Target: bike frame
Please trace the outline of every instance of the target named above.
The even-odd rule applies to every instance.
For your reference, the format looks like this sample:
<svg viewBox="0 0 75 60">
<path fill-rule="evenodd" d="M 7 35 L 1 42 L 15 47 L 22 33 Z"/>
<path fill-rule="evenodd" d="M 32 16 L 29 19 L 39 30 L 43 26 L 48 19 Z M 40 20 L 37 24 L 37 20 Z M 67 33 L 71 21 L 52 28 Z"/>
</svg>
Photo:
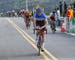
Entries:
<svg viewBox="0 0 75 60">
<path fill-rule="evenodd" d="M 41 47 L 42 43 L 42 39 L 41 32 L 43 31 L 40 30 L 37 32 L 38 36 L 38 44 L 37 42 L 38 47 L 37 45 L 39 52 L 38 50 L 38 55 L 40 55 Z"/>
<path fill-rule="evenodd" d="M 55 27 L 56 29 L 55 22 L 56 21 L 51 21 L 51 28 L 53 33 L 55 33 Z"/>
</svg>

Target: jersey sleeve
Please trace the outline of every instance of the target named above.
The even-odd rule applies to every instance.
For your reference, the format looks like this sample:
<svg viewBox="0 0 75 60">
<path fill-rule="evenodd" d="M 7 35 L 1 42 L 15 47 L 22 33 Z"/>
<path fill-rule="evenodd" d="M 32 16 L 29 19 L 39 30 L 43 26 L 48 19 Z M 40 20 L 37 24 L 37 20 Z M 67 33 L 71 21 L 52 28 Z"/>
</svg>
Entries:
<svg viewBox="0 0 75 60">
<path fill-rule="evenodd" d="M 45 15 L 43 12 L 43 18 L 46 19 L 47 19 L 46 13 Z"/>
<path fill-rule="evenodd" d="M 36 14 L 33 15 L 34 21 L 36 18 Z"/>
</svg>

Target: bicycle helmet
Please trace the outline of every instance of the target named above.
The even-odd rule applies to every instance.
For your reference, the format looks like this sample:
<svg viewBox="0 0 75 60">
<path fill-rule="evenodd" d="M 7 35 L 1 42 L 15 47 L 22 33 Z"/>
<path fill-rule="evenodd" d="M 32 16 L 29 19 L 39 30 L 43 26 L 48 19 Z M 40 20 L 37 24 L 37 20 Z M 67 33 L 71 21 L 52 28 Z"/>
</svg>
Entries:
<svg viewBox="0 0 75 60">
<path fill-rule="evenodd" d="M 36 11 L 36 13 L 42 13 L 42 12 L 41 8 L 37 8 Z"/>
</svg>

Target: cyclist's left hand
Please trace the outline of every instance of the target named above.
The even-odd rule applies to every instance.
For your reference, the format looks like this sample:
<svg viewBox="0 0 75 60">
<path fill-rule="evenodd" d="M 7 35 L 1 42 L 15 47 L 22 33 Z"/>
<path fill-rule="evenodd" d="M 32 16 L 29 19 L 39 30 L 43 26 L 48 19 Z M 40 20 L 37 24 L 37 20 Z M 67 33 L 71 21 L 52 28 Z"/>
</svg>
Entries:
<svg viewBox="0 0 75 60">
<path fill-rule="evenodd" d="M 39 26 L 37 26 L 37 29 L 41 30 L 41 27 Z"/>
<path fill-rule="evenodd" d="M 44 28 L 40 27 L 40 30 Z"/>
</svg>

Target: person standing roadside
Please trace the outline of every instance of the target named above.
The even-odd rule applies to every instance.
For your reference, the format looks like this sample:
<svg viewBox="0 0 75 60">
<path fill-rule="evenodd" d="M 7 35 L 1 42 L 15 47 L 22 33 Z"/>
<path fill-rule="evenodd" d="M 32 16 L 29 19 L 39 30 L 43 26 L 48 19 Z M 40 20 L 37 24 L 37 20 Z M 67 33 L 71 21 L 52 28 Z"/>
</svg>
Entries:
<svg viewBox="0 0 75 60">
<path fill-rule="evenodd" d="M 64 2 L 64 16 L 66 16 L 67 8 L 67 4 L 65 0 Z"/>
<path fill-rule="evenodd" d="M 75 10 L 75 0 L 74 0 L 73 7 Z"/>
<path fill-rule="evenodd" d="M 57 9 L 57 13 L 56 11 L 57 17 L 57 25 L 60 26 L 61 26 L 60 17 L 60 11 L 58 7 Z"/>
<path fill-rule="evenodd" d="M 67 20 L 66 21 L 66 31 L 69 32 L 70 32 L 70 21 L 74 16 L 74 12 L 72 7 L 70 6 L 69 6 L 66 13 Z"/>
<path fill-rule="evenodd" d="M 60 14 L 62 17 L 62 8 L 63 4 L 62 6 L 62 1 L 59 2 L 59 4 Z"/>
</svg>

